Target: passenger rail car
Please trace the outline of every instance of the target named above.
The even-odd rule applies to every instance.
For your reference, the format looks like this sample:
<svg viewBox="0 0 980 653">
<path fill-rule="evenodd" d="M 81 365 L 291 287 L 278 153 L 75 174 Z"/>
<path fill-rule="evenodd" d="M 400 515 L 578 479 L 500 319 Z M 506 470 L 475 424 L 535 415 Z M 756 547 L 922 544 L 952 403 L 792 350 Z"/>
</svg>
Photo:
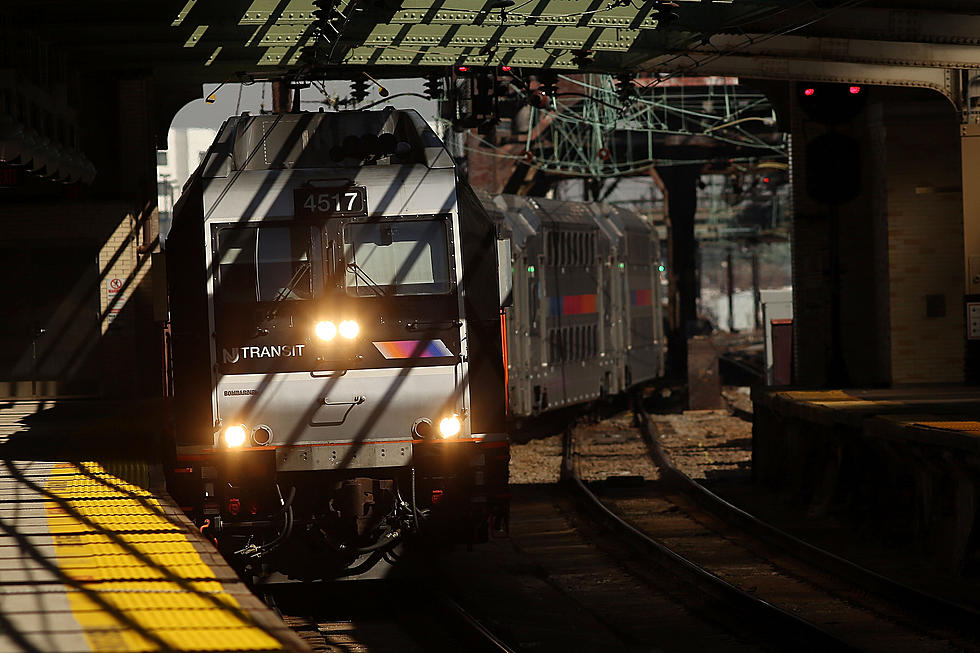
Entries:
<svg viewBox="0 0 980 653">
<path fill-rule="evenodd" d="M 505 431 L 505 391 L 500 321 L 500 288 L 508 286 L 509 262 L 497 269 L 498 230 L 469 186 L 458 182 L 452 157 L 417 112 L 387 109 L 373 112 L 307 113 L 233 117 L 227 120 L 176 205 L 167 250 L 177 457 L 169 479 L 172 494 L 218 544 L 224 554 L 257 581 L 383 575 L 399 553 L 399 544 L 423 532 L 438 533 L 441 540 L 474 542 L 506 523 L 508 443 Z"/>
<path fill-rule="evenodd" d="M 504 312 L 508 365 L 508 395 L 511 416 L 522 417 L 618 394 L 633 385 L 664 376 L 666 345 L 662 325 L 663 312 L 659 278 L 659 245 L 655 230 L 632 211 L 603 204 L 506 195 L 480 195 L 492 218 L 511 234 L 513 266 L 513 304 Z"/>
</svg>

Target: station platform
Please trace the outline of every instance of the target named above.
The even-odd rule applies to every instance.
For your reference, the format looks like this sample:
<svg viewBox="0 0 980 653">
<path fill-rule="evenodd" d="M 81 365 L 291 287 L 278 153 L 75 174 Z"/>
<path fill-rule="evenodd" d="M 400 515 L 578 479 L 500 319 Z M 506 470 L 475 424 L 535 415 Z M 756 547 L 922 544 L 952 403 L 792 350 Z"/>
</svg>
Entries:
<svg viewBox="0 0 980 653">
<path fill-rule="evenodd" d="M 9 452 L 27 453 L 31 438 L 30 417 L 43 413 L 46 407 L 27 403 L 0 405 L 0 651 L 80 652 L 123 651 L 308 651 L 308 647 L 243 584 L 206 539 L 163 492 L 158 470 L 138 455 L 146 450 L 144 444 L 117 447 L 113 462 L 73 461 L 56 448 L 47 450 L 52 459 L 11 457 Z M 117 467 L 136 481 L 125 480 L 107 471 L 107 467 Z M 112 437 L 103 430 L 101 444 L 110 444 Z M 51 443 L 40 432 L 36 444 Z M 50 426 L 62 419 L 57 417 L 42 422 Z M 78 406 L 64 414 L 77 414 Z M 63 437 L 76 435 L 65 429 Z"/>
<path fill-rule="evenodd" d="M 980 558 L 975 533 L 980 502 L 980 387 L 938 386 L 867 389 L 798 390 L 758 386 L 752 389 L 753 413 L 753 474 L 756 481 L 772 488 L 804 506 L 812 515 L 836 514 L 888 541 L 901 541 L 919 549 L 938 566 L 952 573 L 976 572 Z"/>
</svg>

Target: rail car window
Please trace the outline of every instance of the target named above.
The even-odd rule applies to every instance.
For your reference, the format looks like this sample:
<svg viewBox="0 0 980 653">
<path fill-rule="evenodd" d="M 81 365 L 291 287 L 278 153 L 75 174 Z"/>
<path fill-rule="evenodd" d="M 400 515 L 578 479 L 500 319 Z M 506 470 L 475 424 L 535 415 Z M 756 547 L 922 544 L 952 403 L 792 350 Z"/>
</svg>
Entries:
<svg viewBox="0 0 980 653">
<path fill-rule="evenodd" d="M 348 294 L 356 296 L 444 294 L 450 291 L 449 259 L 446 226 L 440 220 L 347 224 L 344 229 L 346 271 L 345 284 Z"/>
<path fill-rule="evenodd" d="M 310 243 L 308 228 L 303 226 L 284 227 L 229 227 L 220 229 L 217 233 L 217 255 L 218 267 L 217 300 L 224 303 L 311 299 L 312 295 L 312 278 L 309 253 Z"/>
</svg>

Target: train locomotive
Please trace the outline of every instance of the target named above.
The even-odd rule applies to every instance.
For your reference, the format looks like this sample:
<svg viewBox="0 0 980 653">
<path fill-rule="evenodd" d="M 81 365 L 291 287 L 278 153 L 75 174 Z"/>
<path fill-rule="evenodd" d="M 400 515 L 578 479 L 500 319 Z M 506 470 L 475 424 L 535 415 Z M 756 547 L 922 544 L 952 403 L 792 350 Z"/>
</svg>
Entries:
<svg viewBox="0 0 980 653">
<path fill-rule="evenodd" d="M 498 230 L 471 189 L 457 180 L 454 162 L 440 140 L 415 111 L 388 110 L 371 112 L 303 113 L 232 117 L 226 121 L 176 205 L 166 251 L 170 305 L 171 355 L 176 455 L 168 481 L 172 495 L 241 571 L 255 581 L 381 576 L 394 564 L 403 543 L 424 531 L 445 542 L 477 542 L 506 526 L 508 442 L 505 430 L 505 392 L 499 297 L 511 267 L 497 265 Z"/>
<path fill-rule="evenodd" d="M 232 117 L 225 123 L 177 203 L 166 250 L 171 322 L 170 368 L 174 398 L 176 457 L 167 481 L 172 495 L 242 574 L 257 582 L 299 579 L 380 577 L 388 574 L 413 541 L 472 544 L 506 531 L 508 508 L 508 422 L 616 394 L 663 373 L 664 345 L 656 233 L 634 213 L 607 205 L 481 193 L 459 179 L 452 156 L 416 111 L 387 109 L 373 112 L 303 113 Z"/>
</svg>

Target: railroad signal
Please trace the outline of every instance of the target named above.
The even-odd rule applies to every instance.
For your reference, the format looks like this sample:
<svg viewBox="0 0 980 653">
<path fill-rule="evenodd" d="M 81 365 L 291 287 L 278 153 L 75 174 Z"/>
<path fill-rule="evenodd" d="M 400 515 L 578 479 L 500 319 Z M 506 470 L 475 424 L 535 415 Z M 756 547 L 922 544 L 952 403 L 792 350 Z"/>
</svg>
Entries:
<svg viewBox="0 0 980 653">
<path fill-rule="evenodd" d="M 798 86 L 798 101 L 801 108 L 810 119 L 822 124 L 832 125 L 846 122 L 852 119 L 863 110 L 866 102 L 866 93 L 860 85 L 840 84 L 821 84 L 802 84 Z"/>
<path fill-rule="evenodd" d="M 774 190 L 779 187 L 787 183 L 788 177 L 786 170 L 776 169 L 771 169 L 767 167 L 766 169 L 761 169 L 757 172 L 758 178 L 761 182 L 763 188 L 770 190 Z"/>
<path fill-rule="evenodd" d="M 829 132 L 819 136 L 806 144 L 805 164 L 806 168 L 806 188 L 809 195 L 815 200 L 829 204 L 839 204 L 855 198 L 861 193 L 861 160 L 859 142 L 848 136 L 834 132 Z"/>
</svg>

